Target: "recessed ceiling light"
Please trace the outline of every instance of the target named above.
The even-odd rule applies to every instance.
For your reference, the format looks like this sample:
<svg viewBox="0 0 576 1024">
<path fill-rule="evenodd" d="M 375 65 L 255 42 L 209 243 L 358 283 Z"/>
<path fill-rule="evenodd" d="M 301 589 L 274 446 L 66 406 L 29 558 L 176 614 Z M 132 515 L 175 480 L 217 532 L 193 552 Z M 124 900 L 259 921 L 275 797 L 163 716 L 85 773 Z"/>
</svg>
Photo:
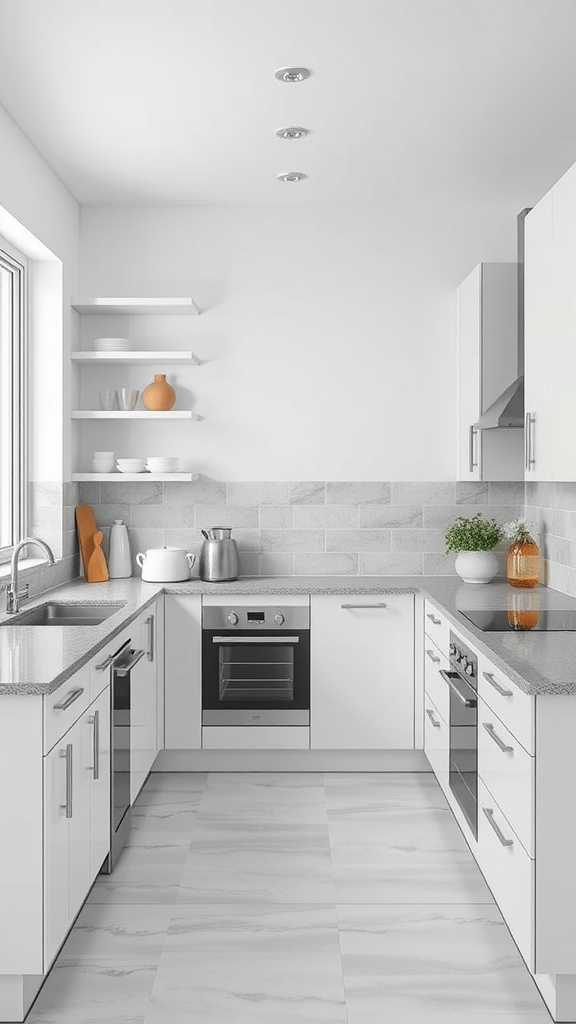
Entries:
<svg viewBox="0 0 576 1024">
<path fill-rule="evenodd" d="M 279 137 L 288 140 L 294 140 L 306 137 L 309 133 L 308 129 L 298 126 L 291 126 L 277 129 L 275 134 Z"/>
<path fill-rule="evenodd" d="M 286 67 L 277 70 L 275 73 L 275 77 L 277 80 L 289 83 L 294 83 L 303 81 L 309 78 L 311 73 L 309 69 L 302 67 Z"/>
<path fill-rule="evenodd" d="M 302 172 L 291 171 L 293 172 L 289 172 L 278 174 L 277 178 L 282 181 L 289 182 L 297 182 L 305 179 L 309 176 Z"/>
</svg>

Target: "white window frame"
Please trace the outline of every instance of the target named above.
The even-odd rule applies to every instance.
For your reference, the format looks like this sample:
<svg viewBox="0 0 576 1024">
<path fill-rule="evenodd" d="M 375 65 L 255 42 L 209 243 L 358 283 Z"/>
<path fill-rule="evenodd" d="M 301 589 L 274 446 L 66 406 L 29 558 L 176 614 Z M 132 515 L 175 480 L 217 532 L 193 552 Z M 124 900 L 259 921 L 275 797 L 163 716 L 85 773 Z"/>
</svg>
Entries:
<svg viewBox="0 0 576 1024">
<path fill-rule="evenodd" d="M 11 275 L 12 287 L 12 300 L 10 313 L 1 330 L 7 329 L 12 340 L 7 354 L 6 369 L 8 376 L 6 395 L 10 404 L 10 463 L 9 476 L 11 484 L 8 513 L 10 521 L 11 544 L 0 546 L 0 564 L 10 560 L 14 546 L 23 537 L 27 535 L 28 515 L 28 312 L 28 285 L 29 269 L 27 257 L 0 236 L 0 267 Z"/>
</svg>

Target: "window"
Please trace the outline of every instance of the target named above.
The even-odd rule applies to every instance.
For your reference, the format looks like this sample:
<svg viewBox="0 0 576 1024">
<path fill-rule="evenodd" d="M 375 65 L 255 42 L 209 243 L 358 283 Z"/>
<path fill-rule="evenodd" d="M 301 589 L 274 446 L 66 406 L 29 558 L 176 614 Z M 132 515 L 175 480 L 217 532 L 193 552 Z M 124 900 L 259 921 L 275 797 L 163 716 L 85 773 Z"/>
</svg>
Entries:
<svg viewBox="0 0 576 1024">
<path fill-rule="evenodd" d="M 26 533 L 27 489 L 26 454 L 26 322 L 27 262 L 25 258 L 0 238 L 0 562 L 10 558 L 12 547 Z"/>
</svg>

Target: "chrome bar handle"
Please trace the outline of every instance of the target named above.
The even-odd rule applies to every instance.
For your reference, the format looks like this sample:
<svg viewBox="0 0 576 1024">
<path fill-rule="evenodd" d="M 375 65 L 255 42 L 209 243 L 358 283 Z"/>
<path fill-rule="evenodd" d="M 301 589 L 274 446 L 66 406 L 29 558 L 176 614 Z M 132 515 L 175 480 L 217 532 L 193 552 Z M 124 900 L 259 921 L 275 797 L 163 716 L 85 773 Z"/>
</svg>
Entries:
<svg viewBox="0 0 576 1024">
<path fill-rule="evenodd" d="M 430 659 L 433 663 L 437 664 L 441 662 L 441 658 L 439 657 L 434 654 L 433 650 L 430 649 L 426 649 L 426 654 Z"/>
<path fill-rule="evenodd" d="M 66 698 L 58 703 L 54 704 L 54 710 L 65 710 L 73 704 L 84 692 L 84 687 L 77 687 L 70 691 Z"/>
<path fill-rule="evenodd" d="M 123 652 L 128 645 L 132 641 L 128 640 L 122 645 L 122 647 L 114 652 L 110 655 L 101 663 L 95 666 L 97 671 L 104 671 L 110 667 L 113 662 L 121 652 Z"/>
<path fill-rule="evenodd" d="M 98 781 L 99 777 L 99 716 L 100 712 L 97 709 L 92 716 L 90 716 L 89 721 L 93 728 L 93 779 Z"/>
<path fill-rule="evenodd" d="M 527 427 L 528 447 L 527 468 L 530 472 L 534 466 L 536 461 L 534 455 L 534 438 L 535 422 L 536 418 L 534 414 L 528 412 L 527 417 Z"/>
<path fill-rule="evenodd" d="M 494 741 L 501 751 L 506 753 L 513 752 L 513 747 L 505 743 L 496 733 L 492 724 L 482 722 L 483 727 L 491 738 Z"/>
<path fill-rule="evenodd" d="M 530 416 L 529 412 L 525 412 L 524 429 L 524 449 L 525 471 L 529 471 L 530 466 L 529 459 L 529 422 Z"/>
<path fill-rule="evenodd" d="M 150 615 L 145 621 L 148 628 L 148 642 L 147 657 L 149 661 L 154 661 L 154 623 L 155 619 L 154 615 Z"/>
<path fill-rule="evenodd" d="M 500 695 L 504 697 L 512 697 L 514 692 L 501 686 L 494 677 L 493 673 L 486 672 L 482 672 L 483 676 L 486 680 L 496 691 Z"/>
<path fill-rule="evenodd" d="M 298 643 L 300 638 L 297 636 L 267 637 L 249 636 L 213 636 L 213 643 L 218 644 L 277 644 Z"/>
<path fill-rule="evenodd" d="M 65 750 L 60 750 L 60 757 L 66 759 L 66 788 L 65 803 L 61 805 L 61 809 L 65 809 L 65 817 L 69 819 L 73 817 L 73 744 L 68 743 Z"/>
<path fill-rule="evenodd" d="M 475 462 L 475 454 L 474 450 L 475 446 L 475 437 L 477 436 L 478 432 L 474 425 L 470 425 L 469 430 L 469 471 L 471 474 L 478 465 L 477 459 Z"/>
<path fill-rule="evenodd" d="M 473 708 L 477 707 L 477 697 L 475 692 L 469 684 L 465 683 L 467 687 L 474 696 L 468 699 L 458 688 L 450 677 L 450 672 L 443 670 L 439 670 L 440 674 L 448 684 L 451 690 L 463 706 L 469 708 Z M 461 678 L 457 673 L 451 673 L 459 679 Z"/>
<path fill-rule="evenodd" d="M 442 620 L 435 617 L 433 613 L 427 613 L 427 616 L 431 621 L 434 625 L 440 625 L 442 624 Z"/>
<path fill-rule="evenodd" d="M 359 604 L 345 603 L 341 604 L 341 609 L 345 610 L 358 609 L 377 609 L 386 608 L 387 604 L 384 602 L 378 602 L 380 603 L 363 604 Z"/>
<path fill-rule="evenodd" d="M 122 678 L 126 677 L 140 660 L 145 656 L 146 652 L 143 650 L 137 650 L 133 655 L 129 662 L 115 669 L 115 674 Z"/>
<path fill-rule="evenodd" d="M 434 716 L 433 711 L 430 709 L 426 709 L 426 714 L 429 718 L 434 728 L 441 728 L 440 722 L 435 719 Z"/>
<path fill-rule="evenodd" d="M 496 834 L 501 844 L 506 847 L 509 847 L 513 845 L 513 839 L 507 839 L 501 830 L 493 817 L 494 813 L 492 808 L 483 807 L 482 810 L 493 830 Z"/>
</svg>

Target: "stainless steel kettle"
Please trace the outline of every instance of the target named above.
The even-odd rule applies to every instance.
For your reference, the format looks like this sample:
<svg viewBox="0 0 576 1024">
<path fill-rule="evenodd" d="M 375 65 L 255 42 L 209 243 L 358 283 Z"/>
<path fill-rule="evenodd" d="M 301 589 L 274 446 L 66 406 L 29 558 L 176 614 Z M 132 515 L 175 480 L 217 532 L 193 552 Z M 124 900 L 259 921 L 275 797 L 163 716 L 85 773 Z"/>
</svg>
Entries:
<svg viewBox="0 0 576 1024">
<path fill-rule="evenodd" d="M 225 582 L 234 580 L 238 578 L 239 570 L 238 551 L 236 543 L 230 536 L 232 531 L 228 528 L 213 528 L 207 531 L 200 530 L 205 538 L 200 557 L 200 576 L 203 580 L 213 582 Z"/>
</svg>

